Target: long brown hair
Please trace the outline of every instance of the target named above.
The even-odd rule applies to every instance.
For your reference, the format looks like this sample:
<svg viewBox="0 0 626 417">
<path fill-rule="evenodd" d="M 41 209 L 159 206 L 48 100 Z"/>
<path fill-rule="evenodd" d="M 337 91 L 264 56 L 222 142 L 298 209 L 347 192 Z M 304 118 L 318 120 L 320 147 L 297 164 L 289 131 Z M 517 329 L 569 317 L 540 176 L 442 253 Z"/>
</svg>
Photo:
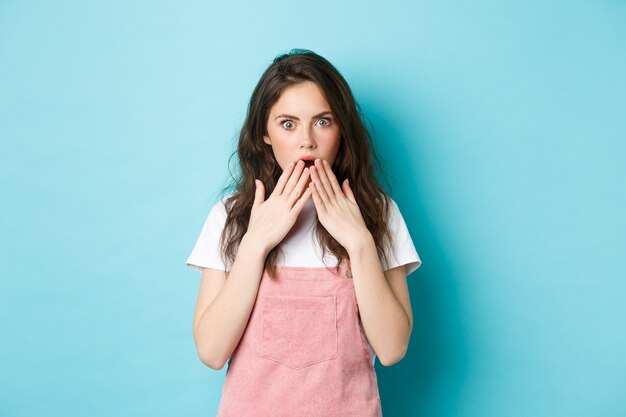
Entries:
<svg viewBox="0 0 626 417">
<path fill-rule="evenodd" d="M 231 174 L 232 182 L 222 190 L 222 194 L 233 193 L 224 202 L 227 214 L 225 225 L 220 238 L 221 255 L 234 262 L 239 244 L 247 230 L 255 193 L 255 178 L 263 181 L 267 200 L 283 171 L 274 156 L 271 146 L 264 142 L 263 136 L 267 134 L 267 126 L 270 108 L 275 104 L 286 87 L 306 81 L 312 81 L 320 87 L 340 128 L 341 137 L 339 150 L 332 169 L 340 185 L 347 177 L 367 227 L 374 239 L 378 254 L 388 260 L 384 248 L 386 244 L 392 245 L 391 235 L 387 225 L 390 203 L 388 195 L 380 184 L 377 175 L 384 176 L 369 133 L 364 124 L 361 111 L 345 79 L 329 61 L 312 51 L 304 49 L 292 49 L 290 52 L 277 56 L 262 75 L 253 92 L 247 110 L 247 114 L 240 132 L 236 154 L 238 158 L 240 172 L 236 175 Z M 322 248 L 322 259 L 328 250 L 337 258 L 336 271 L 342 260 L 349 258 L 346 249 L 338 243 L 317 220 L 315 232 Z M 275 269 L 277 258 L 283 254 L 279 244 L 269 252 L 264 265 L 271 278 L 275 280 Z"/>
</svg>

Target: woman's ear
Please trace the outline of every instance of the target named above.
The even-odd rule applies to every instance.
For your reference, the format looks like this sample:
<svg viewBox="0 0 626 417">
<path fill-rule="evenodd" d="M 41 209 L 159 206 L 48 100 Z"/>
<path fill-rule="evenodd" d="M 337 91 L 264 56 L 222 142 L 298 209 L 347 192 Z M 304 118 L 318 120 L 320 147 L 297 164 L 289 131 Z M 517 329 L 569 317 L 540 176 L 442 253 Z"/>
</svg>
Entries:
<svg viewBox="0 0 626 417">
<path fill-rule="evenodd" d="M 263 136 L 263 139 L 265 143 L 271 145 L 271 141 L 269 137 L 267 136 Z"/>
</svg>

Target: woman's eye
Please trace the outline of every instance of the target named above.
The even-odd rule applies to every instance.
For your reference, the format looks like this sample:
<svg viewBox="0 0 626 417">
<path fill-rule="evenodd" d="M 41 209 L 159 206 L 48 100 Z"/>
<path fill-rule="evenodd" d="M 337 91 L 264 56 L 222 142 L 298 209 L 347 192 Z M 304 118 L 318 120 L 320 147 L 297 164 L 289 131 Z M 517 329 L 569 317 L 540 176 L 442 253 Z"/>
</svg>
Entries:
<svg viewBox="0 0 626 417">
<path fill-rule="evenodd" d="M 323 125 L 321 126 L 326 126 L 330 124 L 330 120 L 326 118 L 322 118 L 324 119 L 320 119 L 319 122 Z"/>
<path fill-rule="evenodd" d="M 289 121 L 284 121 L 283 123 L 283 127 L 288 128 L 286 129 L 291 129 L 293 126 L 293 122 Z"/>
</svg>

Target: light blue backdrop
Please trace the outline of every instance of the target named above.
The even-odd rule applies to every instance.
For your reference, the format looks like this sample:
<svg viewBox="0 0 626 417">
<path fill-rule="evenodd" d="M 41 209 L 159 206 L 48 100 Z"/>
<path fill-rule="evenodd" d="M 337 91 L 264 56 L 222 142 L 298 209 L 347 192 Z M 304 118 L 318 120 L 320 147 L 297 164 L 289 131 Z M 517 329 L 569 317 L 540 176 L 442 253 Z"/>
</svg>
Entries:
<svg viewBox="0 0 626 417">
<path fill-rule="evenodd" d="M 227 175 L 227 164 L 254 85 L 273 57 L 294 47 L 309 48 L 328 58 L 347 78 L 372 125 L 378 148 L 393 179 L 392 195 L 402 210 L 424 265 L 409 277 L 415 323 L 408 355 L 393 368 L 377 365 L 384 417 L 553 417 L 626 416 L 625 246 L 626 110 L 626 2 L 617 0 L 504 2 L 498 1 L 257 2 L 145 1 L 57 2 L 2 0 L 0 4 L 0 112 L 2 215 L 0 219 L 2 273 L 0 293 L 0 416 L 214 416 L 226 368 L 213 372 L 196 357 L 191 327 L 200 276 L 183 264 Z"/>
</svg>

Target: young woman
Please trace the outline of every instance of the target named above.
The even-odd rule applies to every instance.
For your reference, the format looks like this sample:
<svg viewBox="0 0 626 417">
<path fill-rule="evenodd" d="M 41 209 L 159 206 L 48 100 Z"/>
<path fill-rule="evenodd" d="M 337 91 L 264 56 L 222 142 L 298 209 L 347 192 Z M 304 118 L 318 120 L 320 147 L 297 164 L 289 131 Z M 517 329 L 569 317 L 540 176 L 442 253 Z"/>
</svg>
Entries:
<svg viewBox="0 0 626 417">
<path fill-rule="evenodd" d="M 398 207 L 380 185 L 375 175 L 376 157 L 372 142 L 347 82 L 327 60 L 309 50 L 295 50 L 277 57 L 263 74 L 252 95 L 240 135 L 237 152 L 241 172 L 228 195 L 213 206 L 186 264 L 203 273 L 192 327 L 199 358 L 216 371 L 229 362 L 218 412 L 218 417 L 339 416 L 380 417 L 382 413 L 374 364 L 376 356 L 386 367 L 400 361 L 406 352 L 412 327 L 412 316 L 406 276 L 422 265 Z"/>
</svg>

